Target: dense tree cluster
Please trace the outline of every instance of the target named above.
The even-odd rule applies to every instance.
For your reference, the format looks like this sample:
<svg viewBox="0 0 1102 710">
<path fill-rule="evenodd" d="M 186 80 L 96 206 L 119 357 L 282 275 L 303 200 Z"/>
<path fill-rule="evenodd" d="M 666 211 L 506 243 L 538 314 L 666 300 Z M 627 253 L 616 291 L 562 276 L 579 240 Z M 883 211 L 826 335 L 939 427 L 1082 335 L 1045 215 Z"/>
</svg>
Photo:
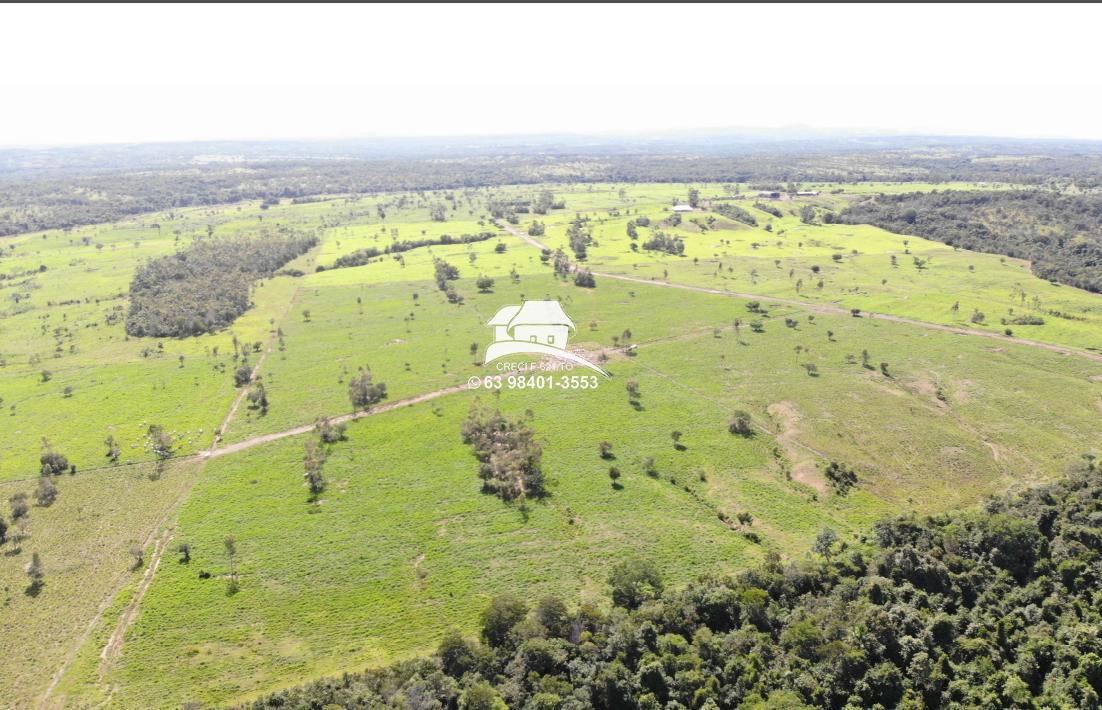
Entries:
<svg viewBox="0 0 1102 710">
<path fill-rule="evenodd" d="M 397 240 L 383 248 L 371 247 L 360 249 L 337 258 L 330 267 L 319 266 L 315 269 L 320 272 L 328 269 L 355 267 L 367 264 L 370 260 L 386 254 L 396 254 L 418 248 L 430 246 L 473 243 L 487 240 L 497 236 L 489 231 L 475 234 L 465 234 L 458 237 L 445 234 L 436 239 L 404 240 Z"/>
<path fill-rule="evenodd" d="M 566 233 L 570 247 L 574 253 L 577 260 L 584 261 L 587 257 L 587 251 L 588 247 L 592 242 L 591 232 L 587 225 L 587 220 L 579 215 L 569 225 Z"/>
<path fill-rule="evenodd" d="M 578 709 L 786 707 L 868 708 L 881 707 L 1100 707 L 1102 681 L 1102 475 L 1090 462 L 1061 482 L 990 502 L 981 510 L 925 518 L 905 517 L 880 522 L 868 543 L 849 545 L 829 530 L 818 537 L 813 557 L 785 564 L 772 552 L 761 567 L 732 577 L 704 577 L 677 591 L 664 591 L 653 567 L 635 561 L 616 566 L 609 578 L 615 607 L 606 612 L 588 602 L 573 610 L 552 596 L 530 605 L 510 595 L 495 598 L 484 615 L 480 642 L 449 631 L 433 658 L 405 662 L 384 669 L 318 681 L 256 701 L 251 707 L 480 708 Z"/>
<path fill-rule="evenodd" d="M 713 205 L 711 209 L 717 213 L 732 220 L 752 226 L 757 226 L 757 219 L 748 211 L 738 205 L 722 202 Z"/>
<path fill-rule="evenodd" d="M 658 231 L 653 234 L 650 239 L 644 241 L 642 245 L 645 250 L 662 251 L 672 255 L 679 255 L 683 254 L 685 246 L 683 241 L 680 237 L 668 235 L 664 232 Z"/>
<path fill-rule="evenodd" d="M 251 238 L 201 238 L 190 246 L 171 255 L 151 260 L 139 267 L 130 286 L 130 306 L 126 321 L 126 332 L 132 336 L 180 337 L 212 332 L 231 323 L 250 307 L 250 289 L 257 279 L 271 275 L 282 266 L 317 245 L 316 237 L 299 234 L 285 234 Z"/>
<path fill-rule="evenodd" d="M 779 208 L 765 203 L 757 202 L 753 206 L 757 209 L 765 212 L 779 218 L 784 216 Z"/>
<path fill-rule="evenodd" d="M 580 269 L 575 272 L 574 279 L 574 285 L 585 288 L 595 288 L 596 284 L 596 280 L 590 269 Z"/>
<path fill-rule="evenodd" d="M 1034 273 L 1039 277 L 1102 293 L 1102 195 L 1064 195 L 1038 190 L 1027 191 L 948 191 L 877 196 L 855 204 L 841 213 L 841 220 L 848 223 L 869 223 L 893 232 L 932 239 L 952 246 L 1030 260 Z"/>
<path fill-rule="evenodd" d="M 473 407 L 461 430 L 463 442 L 471 445 L 480 463 L 479 475 L 483 482 L 483 491 L 497 495 L 507 501 L 523 501 L 528 498 L 537 498 L 545 495 L 544 478 L 541 466 L 542 448 L 535 438 L 535 433 L 524 420 L 509 420 L 499 411 L 490 412 L 478 407 Z"/>
</svg>

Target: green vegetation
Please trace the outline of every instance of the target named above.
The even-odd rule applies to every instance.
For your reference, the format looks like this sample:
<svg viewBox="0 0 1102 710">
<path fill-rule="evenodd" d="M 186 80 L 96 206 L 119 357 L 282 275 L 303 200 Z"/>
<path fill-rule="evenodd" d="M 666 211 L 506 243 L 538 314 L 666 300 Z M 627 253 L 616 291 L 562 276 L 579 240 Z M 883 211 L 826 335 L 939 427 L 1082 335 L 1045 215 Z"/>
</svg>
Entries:
<svg viewBox="0 0 1102 710">
<path fill-rule="evenodd" d="M 1004 191 L 916 193 L 881 196 L 860 201 L 841 213 L 841 219 L 852 224 L 868 223 L 896 233 L 920 236 L 960 248 L 1005 255 L 1029 261 L 1033 273 L 1038 277 L 1102 293 L 1102 199 L 1097 195 L 1064 195 L 1035 191 Z"/>
<path fill-rule="evenodd" d="M 470 444 L 480 463 L 479 476 L 483 481 L 483 490 L 497 495 L 506 501 L 516 501 L 523 505 L 530 498 L 539 498 L 545 494 L 544 479 L 541 464 L 542 449 L 536 441 L 534 431 L 524 422 L 510 421 L 498 411 L 491 413 L 473 408 L 462 429 L 464 443 Z"/>
<path fill-rule="evenodd" d="M 1102 185 L 1102 160 L 1095 145 L 1085 144 L 1038 157 L 1036 147 L 975 144 L 940 145 L 935 154 L 921 146 L 902 145 L 896 150 L 856 150 L 847 140 L 844 161 L 832 150 L 809 151 L 780 146 L 773 152 L 747 152 L 740 147 L 700 144 L 691 155 L 621 154 L 621 148 L 552 150 L 537 146 L 505 156 L 491 149 L 491 155 L 467 154 L 453 160 L 395 157 L 354 145 L 327 149 L 315 144 L 253 144 L 258 154 L 245 171 L 237 165 L 208 164 L 197 170 L 192 159 L 225 148 L 212 144 L 181 148 L 180 158 L 144 154 L 149 148 L 140 146 L 105 154 L 102 148 L 83 154 L 81 149 L 35 156 L 34 163 L 49 166 L 32 181 L 15 174 L 0 174 L 0 236 L 113 222 L 142 214 L 194 207 L 208 207 L 251 200 L 267 210 L 288 201 L 298 205 L 318 204 L 328 194 L 367 194 L 436 191 L 439 196 L 424 209 L 427 219 L 448 216 L 455 191 L 488 186 L 547 183 L 711 183 L 744 188 L 794 191 L 798 184 L 857 192 L 879 190 L 878 183 L 903 183 L 906 192 L 932 184 L 942 188 L 951 183 L 1058 184 L 1088 190 Z M 564 205 L 547 190 L 531 190 L 522 197 L 501 197 L 488 206 L 494 217 L 531 213 L 541 215 Z M 687 191 L 683 184 L 675 197 L 683 199 Z M 685 145 L 677 144 L 676 153 L 684 153 Z M 22 165 L 20 155 L 11 164 Z"/>
<path fill-rule="evenodd" d="M 30 505 L 27 495 L 34 489 L 34 482 L 0 482 L 0 517 L 9 523 L 5 542 L 0 545 L 0 614 L 5 630 L 0 639 L 0 650 L 7 659 L 20 659 L 0 666 L 0 683 L 9 701 L 38 698 L 69 652 L 78 645 L 101 606 L 121 586 L 136 583 L 146 568 L 132 568 L 131 547 L 154 549 L 157 534 L 195 481 L 200 468 L 195 462 L 170 462 L 158 479 L 151 478 L 152 465 L 126 466 L 96 473 L 60 477 L 56 482 L 60 495 L 51 506 Z M 37 575 L 28 575 L 25 568 L 37 558 Z M 102 640 L 91 653 L 97 661 L 104 644 Z"/>
<path fill-rule="evenodd" d="M 131 336 L 180 337 L 208 333 L 229 325 L 250 307 L 249 295 L 253 282 L 259 278 L 271 276 L 277 269 L 316 246 L 317 238 L 299 235 L 263 235 L 258 238 L 209 239 L 196 241 L 186 249 L 173 255 L 152 260 L 138 268 L 130 287 L 129 309 L 126 319 L 126 332 Z"/>
<path fill-rule="evenodd" d="M 1102 475 L 1091 467 L 1062 482 L 988 503 L 983 511 L 924 518 L 899 518 L 878 523 L 869 545 L 848 545 L 827 529 L 820 533 L 814 558 L 785 564 L 774 555 L 761 567 L 731 577 L 710 576 L 665 594 L 655 566 L 636 559 L 614 567 L 609 579 L 613 604 L 628 610 L 609 613 L 587 604 L 570 611 L 560 598 L 546 597 L 531 606 L 509 595 L 494 598 L 483 617 L 481 643 L 455 635 L 445 636 L 433 658 L 310 684 L 253 702 L 253 708 L 387 705 L 396 697 L 407 703 L 492 707 L 578 708 L 747 707 L 1097 707 L 1102 700 L 1102 648 L 1095 630 L 1102 621 L 1097 590 L 1102 570 Z"/>
<path fill-rule="evenodd" d="M 428 246 L 441 245 L 464 244 L 487 240 L 497 235 L 492 232 L 484 232 L 477 234 L 467 234 L 456 237 L 446 234 L 436 239 L 431 239 L 395 241 L 381 249 L 374 247 L 363 249 L 339 257 L 330 268 L 346 268 L 366 265 L 371 260 L 386 254 L 397 254 L 414 249 Z M 317 271 L 323 271 L 326 267 L 318 266 Z"/>
<path fill-rule="evenodd" d="M 701 576 L 732 579 L 765 563 L 800 570 L 811 555 L 833 591 L 833 568 L 858 550 L 871 566 L 874 523 L 889 514 L 940 515 L 995 495 L 1054 480 L 1101 450 L 1102 363 L 1093 357 L 1102 318 L 1099 296 L 1035 278 L 1024 263 L 835 220 L 860 195 L 933 189 L 920 184 L 814 183 L 815 196 L 784 197 L 754 206 L 755 183 L 567 183 L 340 195 L 180 209 L 97 226 L 5 238 L 0 285 L 0 406 L 5 542 L 0 568 L 11 599 L 0 615 L 15 644 L 48 637 L 0 677 L 20 704 L 35 704 L 60 670 L 49 705 L 149 707 L 241 703 L 311 679 L 383 666 L 399 688 L 443 643 L 448 671 L 475 666 L 488 675 L 440 681 L 470 702 L 531 691 L 526 675 L 515 689 L 497 671 L 518 627 L 572 655 L 600 648 L 611 625 L 643 619 L 609 607 L 615 598 L 640 613 L 678 598 Z M 146 263 L 202 246 L 310 235 L 317 245 L 281 266 L 244 279 L 247 309 L 219 330 L 175 339 L 126 334 L 127 287 Z M 568 346 L 612 374 L 592 389 L 469 386 L 472 377 L 511 376 L 529 357 L 482 364 L 491 318 L 503 305 L 558 299 L 575 324 Z M 769 659 L 789 663 L 789 614 L 806 611 L 786 595 L 770 602 Z M 94 574 L 80 560 L 100 539 L 112 552 Z M 691 188 L 698 206 L 676 223 L 669 205 L 684 203 Z M 71 569 L 90 578 L 85 599 L 65 580 Z M 542 669 L 548 695 L 574 696 Z M 316 268 L 374 252 L 356 268 Z M 821 679 L 826 652 L 802 657 Z M 580 614 L 588 642 L 568 641 Z M 769 682 L 745 688 L 747 698 L 776 690 Z M 737 204 L 758 226 L 723 213 Z M 674 250 L 642 248 L 659 237 Z M 27 575 L 37 551 L 41 578 Z"/>
<path fill-rule="evenodd" d="M 728 203 L 718 203 L 713 206 L 713 211 L 723 216 L 751 226 L 757 226 L 758 222 L 756 217 L 748 211 L 736 205 Z"/>
</svg>

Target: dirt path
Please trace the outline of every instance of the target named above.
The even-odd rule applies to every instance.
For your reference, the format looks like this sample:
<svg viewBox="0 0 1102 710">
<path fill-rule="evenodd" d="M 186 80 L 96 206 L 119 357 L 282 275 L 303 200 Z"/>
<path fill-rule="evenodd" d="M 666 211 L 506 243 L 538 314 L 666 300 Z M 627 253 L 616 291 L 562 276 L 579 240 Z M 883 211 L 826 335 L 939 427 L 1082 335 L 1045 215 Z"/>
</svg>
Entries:
<svg viewBox="0 0 1102 710">
<path fill-rule="evenodd" d="M 990 332 L 940 324 L 879 312 L 861 311 L 861 317 L 886 321 L 961 335 L 989 338 L 1001 342 L 1043 349 L 1065 355 L 1082 357 L 1102 363 L 1102 353 L 1095 353 L 1064 346 Z M 827 315 L 851 315 L 851 309 L 829 304 L 806 302 L 792 299 L 739 292 L 728 291 L 646 279 L 617 274 L 592 272 L 595 276 L 662 287 L 679 289 L 709 294 L 774 303 L 796 307 Z"/>
<path fill-rule="evenodd" d="M 172 528 L 169 522 L 187 498 L 192 486 L 188 485 L 152 529 L 142 544 L 143 551 L 156 539 L 152 555 L 134 596 L 121 616 L 117 625 L 101 654 L 101 659 L 105 662 L 112 660 L 121 652 L 122 642 L 126 632 L 136 617 L 142 600 L 158 568 L 164 551 L 172 537 Z M 55 673 L 37 705 L 40 709 L 46 707 L 58 685 L 99 624 L 130 576 L 127 572 L 119 577 L 111 592 L 105 596 L 91 621 L 67 653 L 61 665 Z M 213 439 L 210 449 L 191 456 L 181 457 L 175 461 L 188 461 L 194 459 L 205 459 L 215 451 L 223 433 L 232 421 L 241 403 L 247 394 L 248 388 L 243 387 L 234 400 Z M 252 371 L 251 378 L 255 380 L 277 336 L 273 331 L 265 344 L 264 350 Z M 281 320 L 285 319 L 292 309 L 299 293 L 297 288 L 289 300 Z M 201 471 L 193 475 L 192 484 L 199 477 Z"/>
<path fill-rule="evenodd" d="M 192 474 L 191 484 L 185 486 L 177 498 L 153 527 L 142 544 L 143 549 L 147 548 L 156 537 L 158 532 L 163 531 L 156 544 L 147 569 L 134 599 L 128 607 L 125 617 L 129 614 L 131 621 L 136 614 L 137 606 L 152 578 L 152 573 L 159 564 L 164 549 L 171 536 L 170 522 L 189 495 L 193 484 L 199 478 L 199 471 Z M 50 707 L 49 702 L 53 693 L 81 650 L 89 640 L 120 591 L 132 574 L 128 570 L 120 575 L 111 593 L 105 596 L 93 617 L 66 655 L 61 665 L 55 673 L 36 706 L 40 708 Z M 120 634 L 120 647 L 121 643 L 121 630 L 117 629 L 111 640 L 115 640 L 115 634 Z"/>
<path fill-rule="evenodd" d="M 213 453 L 224 436 L 229 426 L 232 422 L 241 404 L 248 392 L 248 386 L 243 386 L 238 393 L 225 417 L 214 435 L 209 452 Z M 278 327 L 276 331 L 271 333 L 265 345 L 264 350 L 250 374 L 250 382 L 255 381 L 260 372 L 261 368 L 272 350 L 272 345 L 277 337 Z M 287 307 L 280 320 L 281 324 L 287 318 L 293 308 L 301 289 L 297 287 L 288 302 Z"/>
<path fill-rule="evenodd" d="M 188 486 L 156 525 L 143 543 L 143 549 L 149 546 L 159 531 L 150 560 L 133 597 L 120 617 L 115 629 L 100 654 L 102 662 L 109 663 L 118 658 L 121 652 L 125 635 L 137 616 L 145 594 L 151 584 L 173 534 L 169 521 L 187 497 L 192 486 Z M 130 575 L 121 576 L 113 592 L 104 599 L 96 613 L 53 677 L 37 707 L 47 707 L 51 696 L 80 651 L 87 642 Z M 195 455 L 180 458 L 173 461 L 203 460 L 241 451 L 284 438 L 308 433 L 314 429 L 314 423 L 256 437 L 222 447 L 210 449 Z M 465 383 L 392 402 L 366 410 L 330 418 L 333 423 L 349 422 L 410 406 L 466 390 L 469 386 Z"/>
<path fill-rule="evenodd" d="M 523 240 L 535 248 L 543 250 L 550 248 L 525 232 L 518 230 L 508 223 L 501 220 L 495 220 L 495 224 L 500 228 L 513 235 Z"/>
<path fill-rule="evenodd" d="M 593 271 L 593 276 L 666 288 L 678 289 L 707 294 L 787 305 L 826 315 L 851 315 L 851 309 L 831 304 L 809 302 L 779 297 L 709 288 L 610 273 Z M 991 332 L 940 324 L 878 312 L 861 311 L 862 317 L 893 322 L 933 330 L 969 336 L 983 337 L 1014 344 L 1042 349 L 1066 355 L 1082 357 L 1102 363 L 1102 353 L 1094 353 L 1074 348 Z M 548 248 L 538 241 L 505 222 L 497 221 L 498 227 L 540 249 Z"/>
<path fill-rule="evenodd" d="M 798 439 L 801 432 L 800 423 L 802 416 L 794 404 L 787 401 L 780 401 L 767 406 L 767 413 L 777 422 L 779 429 L 774 436 L 785 451 L 792 464 L 792 478 L 797 481 L 813 488 L 821 494 L 825 494 L 827 490 L 826 482 L 816 465 L 814 456 L 807 455 L 812 453 L 825 460 L 830 460 L 828 457 L 801 443 Z"/>
<path fill-rule="evenodd" d="M 103 661 L 111 661 L 118 657 L 126 631 L 135 619 L 142 600 L 160 564 L 164 552 L 173 536 L 172 527 L 166 527 L 163 533 L 157 540 L 152 556 L 132 599 L 119 619 L 115 629 L 102 651 L 100 656 Z"/>
<path fill-rule="evenodd" d="M 330 418 L 330 422 L 335 424 L 349 422 L 427 401 L 468 389 L 466 383 L 430 392 L 385 404 L 366 410 Z M 288 437 L 304 434 L 314 430 L 315 424 L 309 424 L 278 432 L 259 436 L 212 450 L 204 454 L 202 458 L 214 458 L 248 449 L 260 445 Z"/>
</svg>

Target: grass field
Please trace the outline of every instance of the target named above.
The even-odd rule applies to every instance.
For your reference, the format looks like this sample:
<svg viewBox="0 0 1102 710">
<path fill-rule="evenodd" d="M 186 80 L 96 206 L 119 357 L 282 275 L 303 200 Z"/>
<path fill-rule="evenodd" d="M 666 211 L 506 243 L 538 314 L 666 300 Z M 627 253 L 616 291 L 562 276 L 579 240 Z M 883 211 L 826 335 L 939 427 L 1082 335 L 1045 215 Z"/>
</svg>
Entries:
<svg viewBox="0 0 1102 710">
<path fill-rule="evenodd" d="M 505 590 L 606 603 L 608 563 L 633 551 L 655 557 L 673 585 L 705 572 L 736 572 L 772 550 L 798 558 L 825 526 L 858 546 L 874 520 L 900 511 L 937 512 L 1058 475 L 1081 454 L 1102 450 L 1102 361 L 1015 343 L 1001 333 L 1081 350 L 1102 348 L 1102 297 L 1035 279 L 1025 264 L 860 226 L 801 223 L 802 202 L 834 210 L 850 195 L 976 185 L 818 185 L 819 197 L 771 202 L 782 218 L 736 200 L 759 219 L 755 229 L 701 209 L 669 226 L 671 203 L 687 198 L 686 184 L 553 186 L 566 207 L 544 216 L 522 215 L 517 230 L 538 218 L 548 229 L 540 241 L 568 252 L 565 228 L 580 213 L 594 232 L 586 266 L 599 273 L 594 290 L 555 278 L 535 247 L 493 225 L 487 204 L 537 194 L 539 185 L 439 194 L 334 197 L 312 203 L 191 208 L 123 223 L 7 238 L 0 266 L 0 398 L 0 490 L 33 492 L 42 436 L 78 466 L 78 474 L 58 479 L 59 501 L 30 511 L 30 538 L 0 559 L 7 601 L 1 610 L 8 657 L 20 657 L 0 678 L 21 707 L 40 697 L 63 662 L 71 659 L 48 704 L 170 708 L 187 701 L 227 703 L 315 677 L 427 652 L 450 625 L 472 634 L 488 597 Z M 559 299 L 577 326 L 570 344 L 593 357 L 604 351 L 612 378 L 587 391 L 463 391 L 357 421 L 331 450 L 321 502 L 310 504 L 302 478 L 303 434 L 253 446 L 255 439 L 351 411 L 347 382 L 364 366 L 388 386 L 390 402 L 453 387 L 497 370 L 480 362 L 492 335 L 485 323 L 500 307 L 527 299 Z M 200 235 L 262 234 L 280 226 L 312 231 L 321 244 L 289 266 L 305 274 L 275 276 L 256 285 L 253 308 L 224 332 L 181 340 L 128 338 L 123 330 L 128 282 L 142 259 L 167 254 Z M 461 423 L 475 399 L 531 421 L 543 444 L 551 495 L 523 513 L 478 490 L 477 462 L 458 436 Z M 224 443 L 249 447 L 218 458 L 181 460 L 157 481 L 145 465 L 105 468 L 103 439 L 112 434 L 123 444 L 123 462 L 151 459 L 143 434 L 155 422 L 176 433 L 180 456 L 209 449 L 238 392 L 232 383 L 232 341 L 260 344 L 253 357 L 272 403 L 266 413 L 240 406 L 223 433 Z M 501 235 L 483 242 L 419 248 L 354 268 L 314 271 L 359 248 L 487 231 Z M 165 529 L 194 550 L 188 565 L 167 553 L 146 589 L 142 569 L 128 571 L 130 546 L 146 544 L 148 562 Z M 684 257 L 632 249 L 625 223 L 643 214 L 640 244 L 658 227 L 685 241 Z M 1000 338 L 979 338 L 847 313 L 852 308 L 994 333 Z M 433 281 L 434 257 L 458 266 L 462 305 L 449 303 Z M 821 471 L 832 459 L 854 467 L 859 486 L 844 497 L 832 491 Z M 46 585 L 36 598 L 25 594 L 23 568 L 33 550 L 46 562 Z M 753 438 L 732 437 L 726 426 L 735 409 L 748 411 L 759 430 Z M 236 537 L 240 591 L 227 595 L 226 535 Z M 667 283 L 782 299 L 750 312 L 750 298 L 663 287 Z M 1044 326 L 1003 326 L 1000 319 L 1044 313 Z M 730 196 L 722 185 L 697 185 L 703 199 Z M 628 404 L 626 381 L 639 382 L 641 407 Z M 601 460 L 596 444 L 613 442 L 616 461 Z M 432 221 L 430 206 L 449 204 L 447 222 Z M 120 628 L 121 642 L 104 661 L 99 654 Z M 622 469 L 622 490 L 610 486 L 609 465 Z M 754 516 L 751 525 L 725 524 L 740 512 Z M 483 274 L 495 280 L 485 293 L 474 282 Z M 631 357 L 616 349 L 629 341 L 638 346 Z M 652 457 L 657 476 L 643 472 Z"/>
<path fill-rule="evenodd" d="M 662 200 L 658 194 L 623 198 L 609 189 L 604 202 L 620 215 L 609 214 L 608 209 L 587 211 L 597 245 L 589 249 L 588 265 L 591 269 L 639 277 L 885 313 L 1001 334 L 1009 327 L 1016 336 L 1102 352 L 1102 308 L 1096 295 L 1032 277 L 1025 261 L 959 250 L 935 242 L 896 235 L 864 225 L 803 224 L 798 216 L 801 203 L 836 209 L 844 197 L 828 194 L 799 201 L 760 201 L 783 213 L 780 218 L 754 207 L 758 199 L 734 201 L 756 216 L 757 228 L 712 215 L 716 228 L 702 229 L 693 219 L 707 227 L 708 210 L 683 215 L 681 225 L 669 226 L 668 201 L 685 193 Z M 656 228 L 684 239 L 684 256 L 672 256 L 641 248 L 633 253 L 625 224 L 641 215 L 649 217 L 652 227 L 639 227 L 640 246 Z M 547 222 L 546 244 L 567 249 L 566 227 L 573 213 Z M 1017 325 L 1008 322 L 1019 316 L 1040 316 L 1044 325 Z M 703 188 L 702 198 L 716 191 Z"/>
<path fill-rule="evenodd" d="M 61 495 L 50 507 L 33 506 L 27 516 L 29 537 L 18 544 L 9 541 L 0 554 L 0 587 L 4 593 L 0 616 L 4 621 L 0 650 L 9 661 L 0 666 L 0 685 L 6 689 L 4 705 L 25 706 L 40 695 L 80 637 L 117 587 L 144 573 L 144 567 L 130 571 L 132 546 L 151 547 L 155 533 L 171 521 L 172 511 L 180 504 L 196 478 L 200 467 L 192 461 L 170 464 L 157 480 L 150 480 L 151 465 L 123 467 L 99 473 L 66 477 L 57 483 Z M 45 570 L 45 585 L 32 595 L 23 568 L 33 552 L 38 552 Z M 0 484 L 0 497 L 5 503 L 4 518 L 8 521 L 7 500 L 17 493 L 33 493 L 33 485 L 9 482 Z"/>
</svg>

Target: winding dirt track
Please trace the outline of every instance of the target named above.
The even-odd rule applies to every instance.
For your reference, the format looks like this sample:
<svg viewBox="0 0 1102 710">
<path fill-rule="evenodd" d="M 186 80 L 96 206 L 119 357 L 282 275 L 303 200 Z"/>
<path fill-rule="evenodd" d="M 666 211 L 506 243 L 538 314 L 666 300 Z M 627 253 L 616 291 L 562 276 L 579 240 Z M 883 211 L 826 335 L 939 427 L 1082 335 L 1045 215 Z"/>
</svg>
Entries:
<svg viewBox="0 0 1102 710">
<path fill-rule="evenodd" d="M 117 626 L 101 653 L 104 662 L 110 662 L 120 654 L 126 631 L 137 616 L 141 603 L 172 537 L 172 527 L 166 527 L 171 516 L 187 496 L 186 490 L 147 538 L 144 547 L 155 540 L 154 551 L 133 598 L 120 618 Z M 888 321 L 936 331 L 986 338 L 1102 362 L 1102 353 L 1094 353 L 1073 348 L 995 333 L 939 324 L 883 313 L 861 311 L 862 317 Z M 850 309 L 832 304 L 816 303 L 750 293 L 728 291 L 602 272 L 593 272 L 594 276 L 658 287 L 786 305 L 824 314 L 851 315 Z M 238 452 L 281 439 L 311 432 L 315 424 L 306 424 L 288 430 L 259 436 L 223 446 L 219 434 L 208 450 L 179 459 L 208 459 Z M 79 651 L 88 640 L 125 581 L 126 577 L 104 601 L 99 610 L 55 674 L 37 706 L 45 707 Z M 349 422 L 453 394 L 467 389 L 467 384 L 462 384 L 429 392 L 369 409 L 332 418 L 333 423 Z M 549 248 L 538 240 L 502 221 L 496 224 L 506 232 L 541 250 Z M 242 387 L 218 431 L 223 433 L 232 421 L 247 391 Z M 254 379 L 271 349 L 269 342 L 253 372 Z M 296 299 L 292 296 L 288 310 Z"/>
<path fill-rule="evenodd" d="M 1102 362 L 1102 353 L 1096 353 L 1069 347 L 1012 336 L 1001 335 L 997 333 L 935 323 L 878 312 L 861 311 L 861 317 L 892 322 L 938 331 L 997 340 L 1001 342 L 1042 349 L 1070 356 L 1076 356 Z M 827 303 L 817 303 L 757 294 L 722 290 L 603 272 L 592 271 L 594 276 L 623 281 L 708 294 L 780 304 L 811 310 L 816 313 L 834 315 L 851 315 L 851 309 Z M 547 249 L 542 243 L 505 222 L 497 221 L 499 227 L 539 249 Z"/>
</svg>

